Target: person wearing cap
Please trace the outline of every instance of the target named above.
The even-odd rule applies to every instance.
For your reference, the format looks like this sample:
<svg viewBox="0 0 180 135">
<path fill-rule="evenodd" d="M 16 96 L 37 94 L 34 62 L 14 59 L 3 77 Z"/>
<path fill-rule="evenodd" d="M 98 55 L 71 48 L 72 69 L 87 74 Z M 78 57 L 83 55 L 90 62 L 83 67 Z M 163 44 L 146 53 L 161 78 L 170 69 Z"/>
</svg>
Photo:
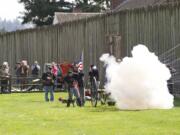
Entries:
<svg viewBox="0 0 180 135">
<path fill-rule="evenodd" d="M 47 72 L 45 73 L 43 73 L 42 78 L 43 86 L 45 93 L 45 100 L 46 102 L 50 101 L 53 102 L 54 100 L 54 93 L 53 89 L 55 77 L 52 73 L 51 71 L 51 67 L 48 67 Z M 50 98 L 49 100 L 48 93 L 50 93 Z"/>
<path fill-rule="evenodd" d="M 89 73 L 89 77 L 92 82 L 93 77 L 95 77 L 97 82 L 98 80 L 99 82 L 99 72 L 96 66 L 95 65 L 91 65 L 90 68 Z"/>
<path fill-rule="evenodd" d="M 38 78 L 38 77 L 40 70 L 40 66 L 37 61 L 34 61 L 34 63 L 31 67 L 31 71 L 32 77 L 37 78 Z"/>
<path fill-rule="evenodd" d="M 20 70 L 21 68 L 21 73 L 19 74 L 23 77 L 27 77 L 29 72 L 29 65 L 28 65 L 26 60 L 22 60 Z"/>
<path fill-rule="evenodd" d="M 10 75 L 9 71 L 9 67 L 8 62 L 3 62 L 3 63 L 0 69 L 1 84 L 1 93 L 3 93 L 7 91 L 10 92 L 10 89 L 8 90 L 8 86 L 8 82 Z"/>
<path fill-rule="evenodd" d="M 100 84 L 99 77 L 99 72 L 96 66 L 95 65 L 91 65 L 89 71 L 89 78 L 91 85 L 93 82 L 93 80 L 94 76 L 97 82 L 97 87 L 98 89 Z"/>
<path fill-rule="evenodd" d="M 16 64 L 14 68 L 16 77 L 17 78 L 16 81 L 17 84 L 20 84 L 20 77 L 21 71 L 20 66 L 21 68 L 21 62 L 16 62 Z"/>
<path fill-rule="evenodd" d="M 68 85 L 68 96 L 67 107 L 69 107 L 71 103 L 74 103 L 74 101 L 73 97 L 75 97 L 76 102 L 78 106 L 82 106 L 80 95 L 79 91 L 78 80 L 78 73 L 75 67 L 73 70 L 74 71 L 69 71 L 67 75 L 64 79 L 64 80 Z"/>
<path fill-rule="evenodd" d="M 32 81 L 33 85 L 27 88 L 27 91 L 30 91 L 34 89 L 39 89 L 40 91 L 41 88 L 39 84 L 36 84 L 40 82 L 39 75 L 40 70 L 40 66 L 37 61 L 34 61 L 34 63 L 31 67 L 31 69 Z"/>
<path fill-rule="evenodd" d="M 82 105 L 83 107 L 85 103 L 85 97 L 84 84 L 84 75 L 83 70 L 79 69 L 78 72 L 78 83 L 80 96 Z"/>
<path fill-rule="evenodd" d="M 28 65 L 26 60 L 22 60 L 21 62 L 20 71 L 20 76 L 21 80 L 20 78 L 21 86 L 21 90 L 25 88 L 28 81 L 27 79 L 29 72 L 29 65 Z"/>
</svg>

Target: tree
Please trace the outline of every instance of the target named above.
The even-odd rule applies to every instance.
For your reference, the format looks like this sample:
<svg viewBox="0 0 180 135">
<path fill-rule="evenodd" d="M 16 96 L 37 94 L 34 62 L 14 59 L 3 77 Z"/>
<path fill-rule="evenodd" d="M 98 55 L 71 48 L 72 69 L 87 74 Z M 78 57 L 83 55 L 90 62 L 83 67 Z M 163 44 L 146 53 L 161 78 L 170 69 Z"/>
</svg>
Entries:
<svg viewBox="0 0 180 135">
<path fill-rule="evenodd" d="M 79 9 L 83 12 L 99 12 L 104 11 L 110 8 L 110 0 L 75 0 L 75 7 Z"/>
<path fill-rule="evenodd" d="M 19 0 L 19 3 L 23 3 L 25 8 L 24 16 L 22 17 L 23 21 L 23 24 L 31 22 L 37 26 L 50 25 L 51 25 L 53 21 L 55 11 L 56 12 L 72 12 L 73 8 L 73 7 L 72 3 L 68 2 L 66 2 L 63 0 L 58 0 L 60 1 L 54 0 Z"/>
<path fill-rule="evenodd" d="M 0 34 L 2 34 L 6 32 L 5 28 L 0 28 Z"/>
<path fill-rule="evenodd" d="M 22 29 L 30 28 L 34 27 L 33 26 L 29 24 L 23 25 L 21 23 L 18 19 L 11 20 L 1 19 L 0 17 L 0 33 L 2 33 L 14 31 Z"/>
</svg>

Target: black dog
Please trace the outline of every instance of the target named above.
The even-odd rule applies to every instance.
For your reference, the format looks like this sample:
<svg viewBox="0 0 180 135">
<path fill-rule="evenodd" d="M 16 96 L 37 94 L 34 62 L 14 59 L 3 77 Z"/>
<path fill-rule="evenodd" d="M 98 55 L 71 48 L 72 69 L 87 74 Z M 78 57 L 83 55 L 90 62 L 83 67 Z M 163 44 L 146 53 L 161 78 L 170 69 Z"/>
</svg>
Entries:
<svg viewBox="0 0 180 135">
<path fill-rule="evenodd" d="M 67 107 L 70 107 L 70 104 L 72 104 L 74 108 L 75 105 L 74 102 L 75 104 L 75 100 L 73 100 L 67 99 L 69 100 L 60 98 L 59 97 L 59 101 L 65 104 L 67 104 Z"/>
</svg>

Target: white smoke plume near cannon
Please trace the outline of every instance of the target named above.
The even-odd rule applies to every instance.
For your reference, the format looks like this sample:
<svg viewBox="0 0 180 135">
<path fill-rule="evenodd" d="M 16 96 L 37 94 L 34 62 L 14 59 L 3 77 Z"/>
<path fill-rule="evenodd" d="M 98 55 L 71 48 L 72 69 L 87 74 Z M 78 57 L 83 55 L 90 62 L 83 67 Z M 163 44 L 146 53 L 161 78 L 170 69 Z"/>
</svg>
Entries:
<svg viewBox="0 0 180 135">
<path fill-rule="evenodd" d="M 142 45 L 138 45 L 133 48 L 132 53 L 132 57 L 125 57 L 121 62 L 117 62 L 115 57 L 108 54 L 103 54 L 100 59 L 100 60 L 104 62 L 106 67 L 106 72 L 107 82 L 105 86 L 106 91 L 111 93 L 112 98 L 116 101 L 116 105 L 119 109 L 128 110 L 132 110 L 155 109 L 169 109 L 173 108 L 174 97 L 169 93 L 167 85 L 167 80 L 169 80 L 171 76 L 169 69 L 165 65 L 160 62 L 158 58 L 154 53 L 150 52 L 146 46 Z"/>
</svg>

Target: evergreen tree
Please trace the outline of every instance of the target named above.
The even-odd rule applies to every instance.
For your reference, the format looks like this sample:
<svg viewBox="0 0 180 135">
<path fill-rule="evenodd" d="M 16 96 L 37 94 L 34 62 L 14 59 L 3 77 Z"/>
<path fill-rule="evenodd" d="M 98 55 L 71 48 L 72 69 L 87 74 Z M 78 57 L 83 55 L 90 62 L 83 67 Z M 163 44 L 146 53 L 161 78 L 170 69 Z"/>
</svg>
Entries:
<svg viewBox="0 0 180 135">
<path fill-rule="evenodd" d="M 25 8 L 25 10 L 24 15 L 22 19 L 23 19 L 23 24 L 31 22 L 37 26 L 50 25 L 51 25 L 53 21 L 55 11 L 56 12 L 72 12 L 73 7 L 72 3 L 68 2 L 66 2 L 63 0 L 58 1 L 54 0 L 19 0 L 19 3 L 23 3 Z"/>
<path fill-rule="evenodd" d="M 1 19 L 0 17 L 0 33 L 2 33 L 14 31 L 22 29 L 31 28 L 34 26 L 32 24 L 28 24 L 22 25 L 20 21 L 17 19 L 11 20 Z"/>
<path fill-rule="evenodd" d="M 76 8 L 80 9 L 82 12 L 99 12 L 104 11 L 110 8 L 110 0 L 75 0 L 76 5 L 75 3 Z"/>
</svg>

